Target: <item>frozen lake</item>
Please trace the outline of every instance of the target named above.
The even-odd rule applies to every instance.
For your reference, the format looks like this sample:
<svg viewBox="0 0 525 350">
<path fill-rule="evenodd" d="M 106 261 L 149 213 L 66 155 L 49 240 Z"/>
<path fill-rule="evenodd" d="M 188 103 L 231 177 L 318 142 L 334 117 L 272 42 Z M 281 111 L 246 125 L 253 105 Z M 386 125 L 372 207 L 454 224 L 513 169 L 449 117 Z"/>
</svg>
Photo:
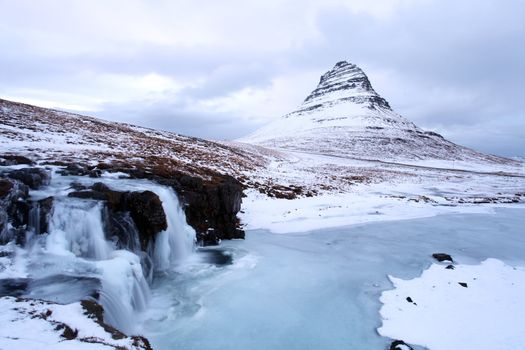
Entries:
<svg viewBox="0 0 525 350">
<path fill-rule="evenodd" d="M 391 340 L 379 336 L 376 330 L 381 324 L 379 312 L 381 291 L 393 288 L 386 275 L 408 279 L 416 277 L 433 262 L 432 253 L 441 252 L 449 253 L 458 262 L 464 264 L 476 264 L 488 258 L 496 258 L 512 265 L 525 265 L 525 213 L 524 209 L 496 209 L 495 214 L 446 215 L 423 219 L 377 223 L 296 234 L 274 234 L 264 231 L 248 231 L 246 241 L 225 241 L 220 248 L 213 248 L 197 254 L 190 263 L 176 271 L 157 278 L 152 287 L 152 299 L 147 312 L 142 315 L 142 331 L 152 342 L 155 349 L 230 349 L 265 349 L 386 349 Z"/>
</svg>

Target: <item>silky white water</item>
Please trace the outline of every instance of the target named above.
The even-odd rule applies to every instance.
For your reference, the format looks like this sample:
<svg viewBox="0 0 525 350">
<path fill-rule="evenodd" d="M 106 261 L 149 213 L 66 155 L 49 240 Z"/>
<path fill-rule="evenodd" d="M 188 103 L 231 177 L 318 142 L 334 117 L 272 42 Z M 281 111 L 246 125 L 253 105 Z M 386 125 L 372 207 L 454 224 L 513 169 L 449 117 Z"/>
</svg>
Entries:
<svg viewBox="0 0 525 350">
<path fill-rule="evenodd" d="M 166 271 L 179 265 L 193 253 L 195 234 L 194 230 L 186 224 L 185 218 L 175 193 L 169 188 L 144 180 L 117 179 L 112 177 L 98 179 L 54 174 L 50 185 L 29 194 L 36 200 L 53 196 L 53 209 L 49 224 L 49 233 L 41 235 L 38 224 L 38 207 L 33 208 L 31 224 L 26 235 L 27 242 L 24 248 L 17 249 L 16 259 L 20 266 L 20 276 L 30 280 L 30 287 L 25 296 L 65 303 L 72 302 L 87 298 L 96 298 L 105 308 L 105 321 L 128 333 L 134 333 L 136 325 L 136 315 L 146 310 L 150 293 L 148 283 L 152 277 L 152 271 Z M 140 251 L 136 229 L 130 222 L 130 246 L 132 251 L 117 249 L 116 243 L 105 236 L 103 218 L 104 202 L 87 199 L 71 198 L 66 195 L 74 189 L 70 186 L 74 182 L 87 186 L 101 181 L 114 190 L 123 191 L 140 191 L 149 190 L 159 195 L 167 220 L 167 229 L 157 234 L 154 246 L 150 247 L 149 255 Z M 144 265 L 151 265 L 151 271 Z"/>
<path fill-rule="evenodd" d="M 274 234 L 264 231 L 249 231 L 245 241 L 226 241 L 217 249 L 233 256 L 233 264 L 220 265 L 198 261 L 163 277 L 156 279 L 152 287 L 152 298 L 148 309 L 143 315 L 142 330 L 157 350 L 182 349 L 244 349 L 256 350 L 331 349 L 387 349 L 391 340 L 379 336 L 376 330 L 381 324 L 379 313 L 381 291 L 393 288 L 387 274 L 407 279 L 416 277 L 434 261 L 430 255 L 437 252 L 450 253 L 458 263 L 478 263 L 490 256 L 511 264 L 523 265 L 525 260 L 524 209 L 501 209 L 490 215 L 449 215 L 423 219 L 378 223 L 298 234 Z"/>
</svg>

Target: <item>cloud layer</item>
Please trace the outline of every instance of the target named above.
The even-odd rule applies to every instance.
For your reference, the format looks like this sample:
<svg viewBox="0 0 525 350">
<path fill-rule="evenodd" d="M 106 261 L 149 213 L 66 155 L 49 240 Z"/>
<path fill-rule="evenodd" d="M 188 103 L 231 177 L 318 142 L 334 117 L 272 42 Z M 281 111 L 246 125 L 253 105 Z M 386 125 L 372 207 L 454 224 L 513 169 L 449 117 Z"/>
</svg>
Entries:
<svg viewBox="0 0 525 350">
<path fill-rule="evenodd" d="M 525 93 L 525 48 L 525 22 L 520 18 L 525 11 L 525 3 L 518 0 L 466 0 L 461 2 L 449 0 L 354 0 L 303 1 L 293 0 L 255 1 L 147 1 L 143 0 L 83 1 L 75 0 L 13 1 L 0 0 L 0 43 L 4 49 L 0 59 L 0 97 L 83 112 L 113 120 L 124 121 L 206 138 L 227 139 L 242 136 L 267 122 L 294 109 L 315 86 L 320 75 L 340 60 L 346 59 L 361 66 L 368 74 L 376 90 L 385 97 L 398 112 L 422 127 L 438 131 L 454 141 L 489 153 L 525 156 L 525 121 L 521 100 Z"/>
</svg>

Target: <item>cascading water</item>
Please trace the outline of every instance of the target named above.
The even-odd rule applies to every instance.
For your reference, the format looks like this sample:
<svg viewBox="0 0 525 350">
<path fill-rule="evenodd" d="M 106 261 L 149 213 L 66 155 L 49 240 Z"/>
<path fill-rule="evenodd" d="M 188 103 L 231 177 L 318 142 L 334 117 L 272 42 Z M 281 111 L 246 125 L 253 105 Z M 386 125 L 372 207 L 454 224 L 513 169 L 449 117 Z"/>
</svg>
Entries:
<svg viewBox="0 0 525 350">
<path fill-rule="evenodd" d="M 106 240 L 105 237 L 101 214 L 102 204 L 97 202 L 68 198 L 58 201 L 54 206 L 54 212 L 50 224 L 49 234 L 46 238 L 46 248 L 50 253 L 58 255 L 73 254 L 78 257 L 96 260 L 101 260 L 108 259 L 110 253 L 113 249 L 111 243 Z"/>
<path fill-rule="evenodd" d="M 164 271 L 183 262 L 194 250 L 195 231 L 186 224 L 184 214 L 179 204 L 177 196 L 171 189 L 148 181 L 110 178 L 94 179 L 82 177 L 62 176 L 54 175 L 50 185 L 40 191 L 33 191 L 31 195 L 35 201 L 30 213 L 30 219 L 25 247 L 18 250 L 17 259 L 24 261 L 25 278 L 30 281 L 23 295 L 30 297 L 46 299 L 61 303 L 67 303 L 86 298 L 94 298 L 103 305 L 105 312 L 105 321 L 125 332 L 134 332 L 134 313 L 142 311 L 146 308 L 149 296 L 148 282 L 152 279 L 153 271 Z M 105 225 L 107 210 L 103 201 L 68 197 L 72 182 L 76 182 L 88 187 L 95 182 L 103 182 L 112 189 L 120 191 L 151 191 L 157 194 L 161 201 L 167 220 L 167 229 L 157 234 L 154 241 L 144 253 L 141 249 L 137 228 L 128 213 L 119 214 L 120 229 L 126 230 L 126 242 L 116 242 L 108 238 Z M 53 209 L 49 219 L 48 234 L 41 234 L 40 208 L 36 200 L 53 196 Z"/>
<path fill-rule="evenodd" d="M 167 216 L 168 226 L 167 230 L 159 233 L 155 241 L 153 259 L 155 266 L 158 270 L 166 270 L 171 264 L 183 261 L 193 252 L 195 241 L 195 231 L 186 223 L 184 214 L 179 204 L 178 199 L 173 191 L 163 186 L 154 186 L 150 185 L 150 189 L 158 195 L 163 204 L 163 208 L 166 213 L 174 213 Z"/>
</svg>

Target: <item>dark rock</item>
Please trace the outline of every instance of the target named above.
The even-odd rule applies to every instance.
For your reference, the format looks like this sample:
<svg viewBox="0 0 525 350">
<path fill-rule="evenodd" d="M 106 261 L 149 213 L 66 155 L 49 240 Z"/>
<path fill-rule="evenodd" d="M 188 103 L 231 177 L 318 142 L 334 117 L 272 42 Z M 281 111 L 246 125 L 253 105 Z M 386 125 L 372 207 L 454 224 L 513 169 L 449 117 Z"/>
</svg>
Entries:
<svg viewBox="0 0 525 350">
<path fill-rule="evenodd" d="M 116 340 L 123 339 L 127 337 L 126 335 L 115 328 L 111 326 L 104 322 L 104 310 L 102 306 L 96 302 L 91 300 L 82 300 L 81 305 L 84 310 L 84 314 L 95 321 L 98 324 L 107 332 L 111 334 L 112 338 Z"/>
<path fill-rule="evenodd" d="M 63 333 L 60 335 L 67 340 L 72 340 L 78 337 L 78 330 L 76 329 L 73 330 L 71 327 L 64 323 L 60 323 L 55 329 L 56 330 L 63 330 Z"/>
<path fill-rule="evenodd" d="M 389 348 L 389 350 L 413 350 L 413 348 L 401 340 L 396 340 L 392 342 Z"/>
<path fill-rule="evenodd" d="M 13 188 L 14 185 L 13 182 L 5 179 L 0 179 L 0 200 L 8 196 Z"/>
<path fill-rule="evenodd" d="M 448 265 L 447 264 L 446 269 L 449 269 L 452 270 L 456 268 L 452 265 Z"/>
<path fill-rule="evenodd" d="M 175 171 L 163 176 L 134 169 L 130 171 L 126 169 L 119 169 L 125 171 L 134 178 L 145 178 L 166 186 L 172 187 L 176 191 L 186 215 L 186 222 L 194 228 L 197 234 L 197 240 L 200 245 L 216 245 L 223 239 L 244 239 L 244 232 L 240 227 L 240 223 L 237 214 L 240 210 L 243 193 L 243 185 L 237 180 L 231 176 L 215 174 L 211 180 L 204 180 L 200 177 L 192 176 Z"/>
<path fill-rule="evenodd" d="M 16 297 L 20 297 L 27 293 L 27 291 L 30 280 L 29 278 L 9 278 L 5 279 L 0 279 L 0 297 L 9 296 Z"/>
<path fill-rule="evenodd" d="M 102 192 L 109 192 L 110 190 L 110 188 L 105 184 L 101 182 L 97 182 L 92 185 L 91 188 L 93 191 Z"/>
<path fill-rule="evenodd" d="M 59 170 L 58 173 L 63 176 L 88 176 L 92 178 L 99 178 L 102 174 L 102 170 L 95 167 L 77 163 L 65 163 L 55 162 L 50 164 L 56 165 L 63 166 L 63 169 Z"/>
<path fill-rule="evenodd" d="M 148 191 L 123 192 L 111 190 L 108 186 L 103 183 L 97 182 L 88 189 L 69 193 L 68 196 L 78 198 L 100 200 L 106 201 L 108 210 L 105 215 L 106 217 L 106 225 L 109 236 L 117 236 L 121 244 L 130 247 L 131 239 L 129 235 L 130 226 L 125 213 L 128 213 L 137 229 L 139 234 L 139 240 L 141 248 L 144 252 L 147 249 L 149 242 L 154 241 L 156 234 L 167 229 L 167 222 L 166 215 L 163 209 L 161 200 L 155 193 Z"/>
<path fill-rule="evenodd" d="M 150 343 L 148 339 L 142 336 L 132 336 L 131 338 L 133 341 L 132 345 L 136 348 L 138 349 L 149 350 L 153 350 Z"/>
<path fill-rule="evenodd" d="M 186 216 L 187 223 L 195 229 L 197 234 L 197 240 L 203 245 L 217 245 L 221 239 L 244 239 L 244 232 L 240 227 L 240 223 L 237 214 L 240 210 L 243 193 L 243 185 L 237 180 L 231 176 L 212 173 L 206 181 L 197 176 L 191 176 L 181 172 L 173 171 L 168 172 L 138 168 L 120 168 L 108 163 L 100 163 L 95 167 L 73 163 L 67 165 L 60 173 L 64 175 L 89 175 L 89 171 L 102 169 L 110 171 L 119 171 L 127 173 L 133 178 L 142 178 L 151 180 L 163 185 L 171 187 L 177 192 Z M 123 192 L 113 191 L 96 187 L 89 189 L 74 185 L 75 191 L 68 196 L 81 198 L 103 200 L 107 201 L 109 209 L 113 212 L 127 211 L 122 208 L 120 203 L 124 203 L 126 199 L 121 197 Z M 290 196 L 295 197 L 303 191 L 298 188 L 289 188 Z"/>
<path fill-rule="evenodd" d="M 467 283 L 463 282 L 458 282 L 459 285 L 465 288 L 469 288 L 468 287 Z"/>
<path fill-rule="evenodd" d="M 82 184 L 78 182 L 73 182 L 69 185 L 76 191 L 80 191 L 85 190 L 88 188 Z"/>
<path fill-rule="evenodd" d="M 49 185 L 51 178 L 49 171 L 42 168 L 22 168 L 24 169 L 19 169 L 8 172 L 7 175 L 9 178 L 18 180 L 28 186 L 32 189 L 37 189 L 42 186 Z"/>
<path fill-rule="evenodd" d="M 93 169 L 88 171 L 88 176 L 92 178 L 100 178 L 102 174 L 102 171 L 98 169 Z"/>
<path fill-rule="evenodd" d="M 19 181 L 11 179 L 0 179 L 0 244 L 4 244 L 14 239 L 16 239 L 18 243 L 23 244 L 25 237 L 25 228 L 28 222 L 29 212 L 29 207 L 27 200 L 29 193 L 28 187 Z M 7 224 L 10 223 L 11 227 Z"/>
<path fill-rule="evenodd" d="M 143 250 L 146 250 L 149 242 L 154 240 L 156 234 L 167 229 L 167 222 L 165 213 L 163 209 L 161 200 L 156 194 L 150 191 L 145 191 L 143 192 L 130 192 L 126 197 L 126 209 L 128 209 L 132 218 L 136 225 L 140 233 L 140 242 Z"/>
<path fill-rule="evenodd" d="M 22 165 L 33 165 L 34 163 L 32 160 L 26 157 L 18 155 L 3 155 L 1 156 L 0 157 L 0 166 Z"/>
<path fill-rule="evenodd" d="M 244 239 L 244 231 L 239 228 L 239 221 L 236 214 L 240 211 L 242 196 L 242 185 L 232 177 L 224 176 L 220 182 L 211 184 L 205 183 L 199 178 L 187 176 L 182 176 L 179 184 L 175 184 L 174 188 L 179 194 L 184 204 L 184 209 L 187 221 L 197 232 L 197 240 L 203 245 L 215 245 L 219 243 L 221 239 Z"/>
<path fill-rule="evenodd" d="M 453 261 L 452 257 L 448 254 L 442 253 L 435 253 L 431 256 L 433 256 L 433 258 L 440 262 L 447 261 L 453 262 Z"/>
<path fill-rule="evenodd" d="M 66 168 L 62 170 L 61 174 L 64 175 L 70 175 L 83 176 L 88 174 L 88 170 L 87 166 L 75 163 L 71 163 L 66 166 Z"/>
<path fill-rule="evenodd" d="M 202 262 L 219 266 L 232 265 L 233 261 L 232 255 L 227 252 L 223 250 L 212 248 L 197 249 L 197 255 Z"/>
<path fill-rule="evenodd" d="M 129 212 L 117 212 L 106 207 L 103 213 L 103 219 L 106 235 L 106 236 L 114 241 L 118 249 L 123 249 L 135 252 L 140 251 L 142 248 L 139 239 L 138 240 L 139 234 L 136 225 L 131 217 Z"/>
<path fill-rule="evenodd" d="M 48 197 L 46 198 L 32 202 L 30 211 L 29 216 L 29 226 L 33 228 L 33 229 L 36 234 L 49 233 L 49 223 L 52 215 L 54 199 L 53 197 Z"/>
</svg>

